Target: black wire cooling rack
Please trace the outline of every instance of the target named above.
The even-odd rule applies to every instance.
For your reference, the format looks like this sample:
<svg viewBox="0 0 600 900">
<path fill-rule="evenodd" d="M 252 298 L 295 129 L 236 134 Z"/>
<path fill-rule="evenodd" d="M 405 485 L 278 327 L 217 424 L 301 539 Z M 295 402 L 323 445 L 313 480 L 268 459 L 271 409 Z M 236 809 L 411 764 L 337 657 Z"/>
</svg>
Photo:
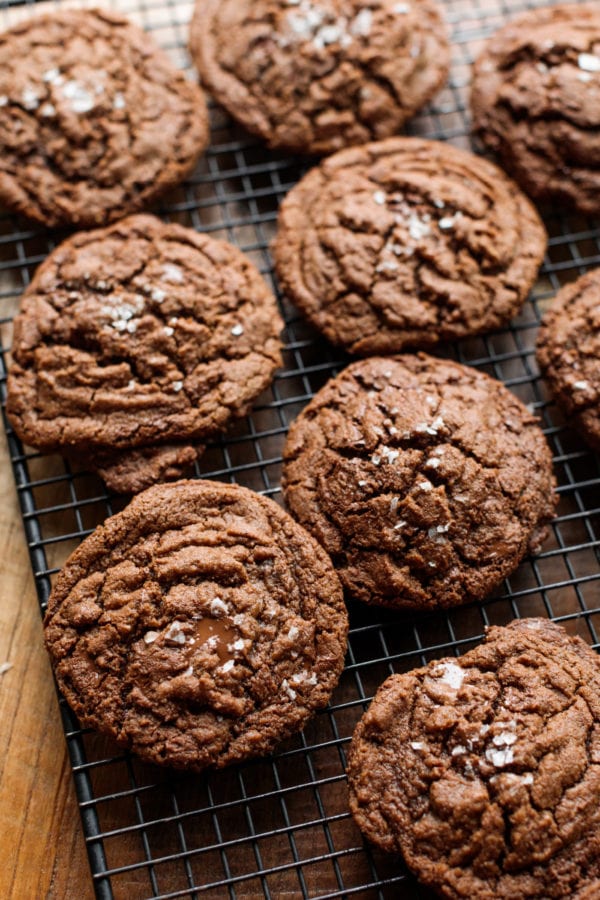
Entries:
<svg viewBox="0 0 600 900">
<path fill-rule="evenodd" d="M 99 736 L 81 729 L 63 700 L 61 708 L 96 894 L 100 898 L 194 897 L 225 898 L 412 898 L 431 896 L 408 875 L 400 858 L 381 855 L 364 844 L 348 813 L 344 772 L 346 748 L 354 727 L 383 678 L 442 656 L 462 653 L 483 637 L 484 626 L 527 615 L 550 616 L 597 647 L 600 610 L 600 473 L 597 458 L 565 426 L 538 376 L 533 348 L 540 316 L 561 284 L 600 264 L 600 227 L 584 218 L 560 216 L 554 211 L 544 215 L 551 242 L 537 285 L 520 316 L 505 330 L 443 348 L 439 351 L 498 377 L 540 416 L 553 450 L 560 499 L 559 512 L 541 554 L 527 559 L 491 600 L 444 613 L 409 617 L 353 606 L 346 668 L 329 707 L 272 757 L 201 777 L 181 775 L 144 765 Z M 268 244 L 274 233 L 278 203 L 308 165 L 268 151 L 212 107 L 212 146 L 191 179 L 158 209 L 159 215 L 237 243 L 272 282 Z M 314 392 L 347 361 L 317 336 L 282 298 L 285 321 L 285 366 L 249 416 L 205 452 L 198 475 L 237 482 L 278 499 L 282 448 L 288 425 Z M 76 470 L 58 456 L 44 456 L 23 447 L 7 425 L 8 441 L 41 608 L 45 607 L 54 576 L 70 551 L 99 523 L 122 506 L 96 477 Z M 468 94 L 470 64 L 486 37 L 510 16 L 542 2 L 445 0 L 445 13 L 452 30 L 453 64 L 449 84 L 410 126 L 409 132 L 469 147 Z M 1 389 L 3 402 L 13 314 L 35 267 L 64 235 L 32 228 L 6 214 L 0 216 Z M 118 0 L 112 4 L 152 32 L 180 66 L 188 65 L 185 49 L 191 0 Z M 0 28 L 51 4 L 0 1 Z"/>
</svg>

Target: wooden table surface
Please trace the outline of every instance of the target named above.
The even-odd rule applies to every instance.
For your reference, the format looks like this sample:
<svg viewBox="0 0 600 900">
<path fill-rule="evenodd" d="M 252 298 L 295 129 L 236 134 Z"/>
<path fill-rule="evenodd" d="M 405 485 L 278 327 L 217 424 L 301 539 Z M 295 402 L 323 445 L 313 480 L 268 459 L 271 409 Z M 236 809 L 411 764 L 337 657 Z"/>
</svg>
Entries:
<svg viewBox="0 0 600 900">
<path fill-rule="evenodd" d="M 4 433 L 0 438 L 0 495 L 3 499 L 0 509 L 1 584 L 0 597 L 0 664 L 9 663 L 13 666 L 0 676 L 0 855 L 4 862 L 0 869 L 0 897 L 4 900 L 41 900 L 45 898 L 91 900 L 94 895 L 50 666 L 43 646 L 40 614 Z"/>
</svg>

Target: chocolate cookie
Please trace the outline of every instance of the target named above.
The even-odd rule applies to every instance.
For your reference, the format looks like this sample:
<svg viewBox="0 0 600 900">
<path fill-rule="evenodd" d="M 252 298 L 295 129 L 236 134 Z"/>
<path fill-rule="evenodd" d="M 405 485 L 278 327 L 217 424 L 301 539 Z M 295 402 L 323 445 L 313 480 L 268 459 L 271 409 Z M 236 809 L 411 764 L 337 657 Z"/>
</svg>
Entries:
<svg viewBox="0 0 600 900">
<path fill-rule="evenodd" d="M 461 657 L 431 662 L 427 667 L 386 679 L 357 728 L 350 747 L 348 770 L 351 811 L 367 838 L 386 851 L 400 851 L 417 877 L 441 896 L 455 900 L 511 900 L 518 898 L 592 900 L 600 895 L 600 707 L 600 667 L 597 656 L 583 641 L 544 619 L 527 619 L 487 630 L 486 641 Z"/>
<path fill-rule="evenodd" d="M 191 53 L 205 85 L 232 116 L 271 145 L 305 153 L 324 153 L 393 134 L 438 91 L 446 79 L 449 66 L 449 49 L 446 32 L 436 4 L 430 0 L 412 0 L 400 3 L 390 0 L 372 0 L 368 6 L 358 0 L 197 0 L 191 27 Z"/>
<path fill-rule="evenodd" d="M 146 481 L 124 463 L 123 452 L 146 447 L 136 460 L 139 466 L 145 459 L 151 470 L 183 462 L 181 445 L 213 436 L 249 409 L 254 399 L 270 382 L 280 361 L 279 332 L 283 326 L 274 299 L 257 270 L 237 248 L 186 228 L 140 214 L 101 230 L 79 233 L 61 244 L 40 266 L 22 298 L 21 311 L 14 321 L 13 362 L 8 377 L 7 413 L 21 440 L 40 449 L 87 457 L 96 467 L 121 469 L 114 477 L 135 476 L 137 489 Z"/>
<path fill-rule="evenodd" d="M 373 358 L 354 363 L 325 385 L 292 424 L 284 452 L 283 486 L 287 503 L 294 517 L 311 532 L 329 553 L 349 595 L 370 603 L 405 609 L 448 607 L 487 596 L 513 570 L 528 550 L 536 550 L 546 535 L 545 524 L 552 518 L 555 504 L 551 454 L 535 417 L 502 384 L 472 368 L 420 354 L 389 358 Z"/>
<path fill-rule="evenodd" d="M 239 486 L 202 481 L 182 481 L 146 490 L 87 538 L 67 561 L 52 591 L 45 620 L 46 642 L 61 690 L 83 724 L 102 730 L 149 761 L 198 771 L 209 766 L 219 767 L 270 751 L 281 740 L 302 728 L 310 714 L 327 703 L 341 673 L 346 646 L 347 618 L 339 582 L 324 551 L 272 501 Z"/>
<path fill-rule="evenodd" d="M 600 269 L 595 269 L 559 291 L 552 307 L 543 317 L 538 335 L 537 348 L 537 358 L 541 371 L 558 403 L 576 427 L 595 450 L 600 450 Z"/>
<path fill-rule="evenodd" d="M 312 170 L 290 191 L 280 207 L 278 231 L 273 247 L 276 270 L 284 291 L 328 339 L 359 355 L 396 352 L 408 346 L 423 347 L 500 327 L 519 311 L 535 279 L 546 248 L 546 233 L 537 213 L 519 189 L 492 164 L 448 144 L 412 138 L 395 138 L 340 152 Z"/>
<path fill-rule="evenodd" d="M 106 223 L 145 207 L 169 187 L 181 181 L 192 168 L 208 141 L 208 117 L 203 93 L 179 72 L 149 36 L 113 11 L 68 9 L 30 18 L 0 35 L 0 203 L 50 227 L 64 224 L 84 227 Z"/>
<path fill-rule="evenodd" d="M 573 205 L 583 213 L 592 215 L 600 213 L 600 103 L 600 10 L 597 4 L 571 4 L 546 7 L 529 11 L 518 17 L 492 36 L 474 66 L 471 102 L 475 130 L 485 144 L 499 155 L 503 164 L 531 196 L 538 198 L 556 197 Z"/>
</svg>

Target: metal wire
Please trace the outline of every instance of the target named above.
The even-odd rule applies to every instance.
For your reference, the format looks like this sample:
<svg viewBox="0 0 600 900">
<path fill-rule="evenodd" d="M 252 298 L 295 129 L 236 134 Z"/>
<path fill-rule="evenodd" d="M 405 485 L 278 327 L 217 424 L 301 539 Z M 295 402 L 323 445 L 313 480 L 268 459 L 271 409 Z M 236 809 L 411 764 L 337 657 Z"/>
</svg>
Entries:
<svg viewBox="0 0 600 900">
<path fill-rule="evenodd" d="M 597 459 L 565 425 L 538 376 L 533 347 L 540 316 L 561 284 L 600 264 L 600 229 L 587 219 L 548 212 L 549 250 L 533 294 L 518 318 L 505 330 L 445 347 L 440 351 L 498 377 L 540 416 L 553 452 L 561 505 L 542 553 L 526 559 L 496 594 L 485 602 L 438 614 L 406 616 L 352 605 L 347 664 L 330 706 L 273 756 L 218 773 L 191 777 L 143 765 L 97 735 L 81 729 L 63 700 L 61 710 L 97 897 L 116 897 L 303 898 L 413 898 L 429 896 L 408 875 L 400 858 L 384 856 L 365 845 L 348 812 L 345 790 L 345 752 L 354 727 L 378 686 L 389 675 L 443 656 L 462 653 L 483 637 L 484 627 L 527 615 L 549 616 L 597 647 L 600 610 L 600 472 Z M 212 144 L 208 153 L 186 185 L 167 196 L 158 214 L 234 242 L 252 258 L 272 284 L 268 244 L 274 233 L 278 202 L 306 169 L 306 163 L 270 152 L 236 126 L 217 107 L 212 107 Z M 326 379 L 348 361 L 313 332 L 282 297 L 285 320 L 285 367 L 248 416 L 208 449 L 198 468 L 199 476 L 239 482 L 278 499 L 282 448 L 289 423 Z M 122 506 L 123 501 L 108 494 L 101 481 L 54 456 L 47 457 L 23 447 L 5 421 L 12 463 L 41 609 L 45 607 L 53 579 L 68 553 L 100 522 Z M 470 65 L 485 38 L 508 17 L 546 0 L 445 0 L 445 15 L 451 27 L 454 57 L 450 81 L 431 106 L 410 125 L 409 132 L 470 147 L 467 102 Z M 34 228 L 8 214 L 0 214 L 0 388 L 3 410 L 13 314 L 35 268 L 64 235 Z M 153 33 L 180 66 L 189 63 L 184 51 L 191 0 L 118 0 L 111 3 Z M 0 0 L 0 25 L 4 28 L 33 11 L 56 4 Z"/>
</svg>

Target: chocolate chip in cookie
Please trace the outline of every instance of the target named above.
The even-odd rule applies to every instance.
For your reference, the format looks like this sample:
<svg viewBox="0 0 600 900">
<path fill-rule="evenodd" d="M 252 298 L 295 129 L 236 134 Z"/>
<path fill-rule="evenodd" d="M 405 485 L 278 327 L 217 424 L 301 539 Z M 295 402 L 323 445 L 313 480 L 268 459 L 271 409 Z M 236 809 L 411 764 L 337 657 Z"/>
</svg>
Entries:
<svg viewBox="0 0 600 900">
<path fill-rule="evenodd" d="M 369 603 L 398 608 L 426 610 L 453 606 L 485 597 L 511 573 L 528 550 L 536 550 L 547 534 L 546 523 L 553 517 L 555 501 L 551 453 L 536 419 L 503 384 L 472 368 L 420 354 L 388 358 L 375 357 L 352 364 L 322 388 L 292 424 L 284 451 L 283 491 L 289 509 L 331 555 L 348 595 Z"/>
<path fill-rule="evenodd" d="M 149 762 L 198 771 L 210 766 L 219 767 L 269 752 L 282 740 L 301 729 L 314 711 L 326 705 L 340 675 L 346 647 L 347 617 L 339 582 L 328 558 L 312 538 L 272 501 L 239 486 L 203 481 L 183 481 L 149 488 L 92 533 L 67 561 L 52 591 L 45 620 L 46 643 L 61 690 L 83 724 L 102 730 Z"/>
<path fill-rule="evenodd" d="M 169 187 L 180 182 L 193 167 L 208 141 L 208 116 L 202 91 L 173 66 L 152 38 L 119 14 L 107 11 L 67 9 L 29 18 L 0 35 L 0 203 L 48 226 L 71 225 L 86 227 L 104 224 L 144 208 Z"/>
<path fill-rule="evenodd" d="M 273 245 L 275 267 L 284 292 L 328 339 L 355 354 L 395 353 L 406 347 L 423 347 L 499 328 L 518 313 L 535 280 L 546 246 L 546 233 L 535 209 L 519 189 L 494 164 L 444 143 L 411 138 L 394 138 L 337 153 L 309 172 L 289 193 L 280 207 L 277 235 Z"/>
<path fill-rule="evenodd" d="M 510 22 L 491 37 L 474 66 L 471 102 L 475 130 L 486 146 L 495 151 L 506 168 L 532 197 L 543 199 L 555 197 L 570 204 L 585 214 L 596 215 L 600 212 L 600 157 L 598 135 L 600 128 L 600 9 L 597 4 L 571 4 L 544 7 L 526 12 Z"/>
<path fill-rule="evenodd" d="M 354 733 L 348 759 L 350 808 L 365 837 L 384 850 L 401 852 L 410 869 L 442 898 L 480 900 L 525 898 L 587 900 L 600 896 L 600 817 L 597 801 L 600 790 L 600 666 L 597 655 L 580 638 L 568 636 L 564 629 L 543 619 L 527 619 L 489 629 L 484 642 L 463 656 L 431 662 L 427 667 L 389 677 L 382 685 Z"/>
<path fill-rule="evenodd" d="M 435 94 L 448 76 L 449 50 L 445 27 L 436 4 L 430 0 L 373 0 L 368 4 L 352 0 L 197 0 L 191 27 L 191 53 L 205 86 L 233 117 L 273 146 L 303 153 L 329 153 L 341 148 L 398 133 L 403 124 Z"/>
</svg>

